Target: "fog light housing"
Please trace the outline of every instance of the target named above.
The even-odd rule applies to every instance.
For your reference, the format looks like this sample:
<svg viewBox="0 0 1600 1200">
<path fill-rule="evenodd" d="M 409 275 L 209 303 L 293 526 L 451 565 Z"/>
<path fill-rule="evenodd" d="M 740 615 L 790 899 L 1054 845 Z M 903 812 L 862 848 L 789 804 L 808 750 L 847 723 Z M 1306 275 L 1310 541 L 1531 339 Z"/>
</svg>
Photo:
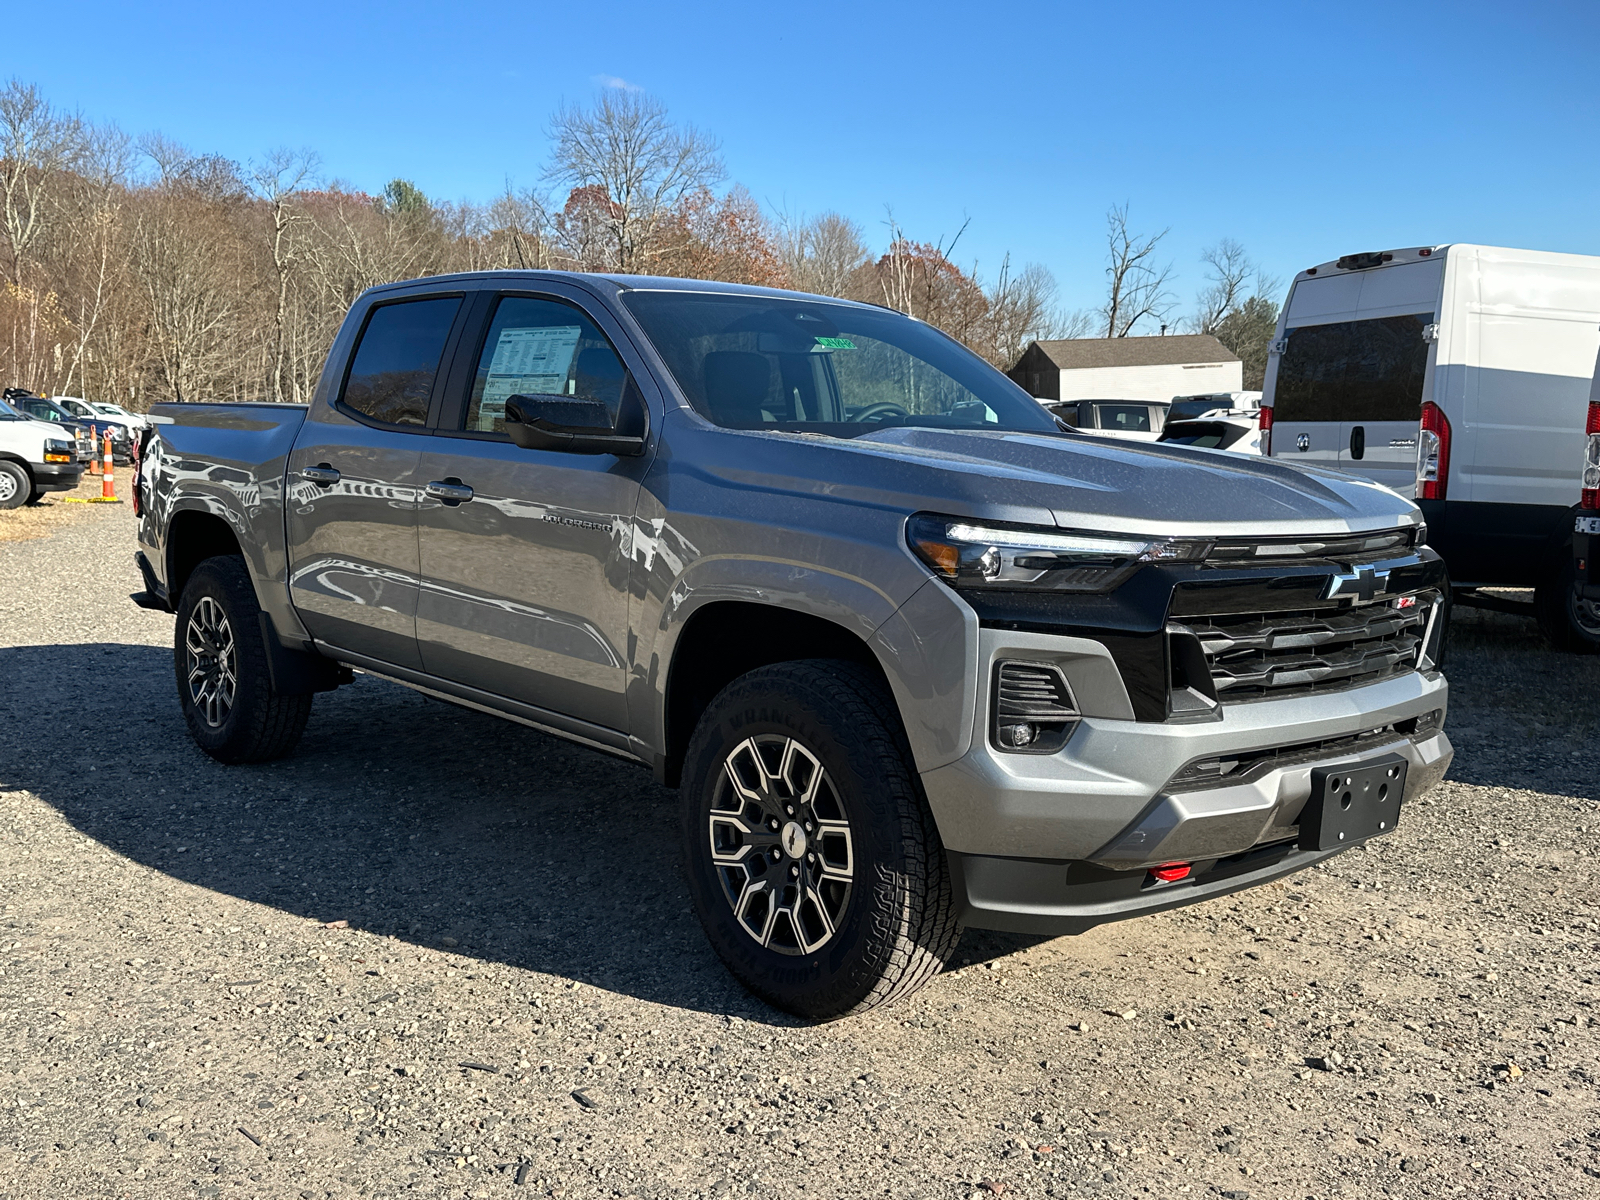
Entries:
<svg viewBox="0 0 1600 1200">
<path fill-rule="evenodd" d="M 1038 727 L 1031 723 L 1015 723 L 1001 725 L 998 730 L 998 739 L 1002 746 L 1013 749 L 1020 749 L 1033 744 L 1039 736 Z"/>
</svg>

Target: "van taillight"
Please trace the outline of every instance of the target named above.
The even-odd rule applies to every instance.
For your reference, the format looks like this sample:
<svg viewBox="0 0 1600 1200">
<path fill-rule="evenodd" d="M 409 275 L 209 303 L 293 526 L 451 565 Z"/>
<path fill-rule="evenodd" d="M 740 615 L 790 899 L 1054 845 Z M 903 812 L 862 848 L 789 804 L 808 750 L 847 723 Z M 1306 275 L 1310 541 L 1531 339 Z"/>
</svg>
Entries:
<svg viewBox="0 0 1600 1200">
<path fill-rule="evenodd" d="M 1446 498 L 1449 464 L 1451 432 L 1450 424 L 1441 409 L 1431 400 L 1422 405 L 1419 436 L 1415 495 L 1417 499 L 1442 500 Z"/>
<path fill-rule="evenodd" d="M 1261 406 L 1258 411 L 1258 426 L 1261 434 L 1260 441 L 1260 452 L 1262 456 L 1271 456 L 1271 432 L 1273 424 L 1274 410 L 1272 406 Z"/>
<path fill-rule="evenodd" d="M 1586 426 L 1586 446 L 1580 506 L 1588 510 L 1600 510 L 1600 400 L 1591 400 L 1588 407 Z"/>
</svg>

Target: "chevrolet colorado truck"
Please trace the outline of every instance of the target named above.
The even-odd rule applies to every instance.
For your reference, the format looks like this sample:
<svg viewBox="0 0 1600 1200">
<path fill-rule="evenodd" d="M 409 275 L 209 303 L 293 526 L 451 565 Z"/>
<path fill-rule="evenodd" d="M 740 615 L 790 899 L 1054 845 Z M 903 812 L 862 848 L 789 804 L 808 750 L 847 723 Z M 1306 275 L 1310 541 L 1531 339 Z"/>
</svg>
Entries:
<svg viewBox="0 0 1600 1200">
<path fill-rule="evenodd" d="M 687 887 L 709 940 L 733 974 L 758 997 L 798 1015 L 830 1019 L 908 994 L 939 972 L 964 926 L 1060 934 L 1226 894 L 1297 871 L 1394 827 L 1405 801 L 1434 786 L 1446 771 L 1443 572 L 1416 507 L 1383 486 L 1330 471 L 1193 448 L 1106 440 L 1067 429 L 1010 380 L 934 328 L 884 308 L 756 287 L 640 277 L 505 271 L 430 278 L 369 289 L 347 315 L 310 405 L 207 403 L 158 406 L 138 479 L 141 603 L 174 611 L 176 689 L 189 730 L 205 753 L 232 764 L 290 753 L 319 693 L 364 672 L 642 764 L 677 794 Z"/>
</svg>

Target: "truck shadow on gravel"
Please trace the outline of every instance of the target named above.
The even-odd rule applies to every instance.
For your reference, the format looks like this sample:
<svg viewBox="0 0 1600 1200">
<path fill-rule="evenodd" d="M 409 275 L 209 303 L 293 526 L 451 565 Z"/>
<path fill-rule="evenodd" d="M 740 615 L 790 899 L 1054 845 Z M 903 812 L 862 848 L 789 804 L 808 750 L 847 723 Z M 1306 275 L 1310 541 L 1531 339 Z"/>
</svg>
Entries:
<svg viewBox="0 0 1600 1200">
<path fill-rule="evenodd" d="M 646 1001 L 780 1024 L 796 1023 L 748 996 L 723 970 L 690 911 L 679 868 L 676 794 L 656 785 L 645 770 L 496 718 L 449 705 L 371 677 L 317 698 L 305 736 L 293 757 L 278 763 L 227 768 L 202 755 L 189 738 L 175 699 L 171 652 L 151 646 L 87 644 L 0 648 L 0 679 L 29 680 L 29 699 L 12 694 L 0 709 L 0 789 L 32 791 L 87 836 L 129 859 L 189 884 L 319 922 L 347 921 L 350 927 L 624 993 Z M 1002 956 L 1043 939 L 969 931 L 955 955 L 955 965 Z M 216 921 L 218 902 L 196 894 L 193 920 Z"/>
</svg>

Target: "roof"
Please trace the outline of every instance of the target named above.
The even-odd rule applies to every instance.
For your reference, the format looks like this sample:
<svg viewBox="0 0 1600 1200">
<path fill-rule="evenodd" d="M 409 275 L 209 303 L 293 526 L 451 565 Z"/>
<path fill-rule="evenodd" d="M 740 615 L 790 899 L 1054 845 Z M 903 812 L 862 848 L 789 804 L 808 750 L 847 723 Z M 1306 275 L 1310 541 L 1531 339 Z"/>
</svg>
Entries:
<svg viewBox="0 0 1600 1200">
<path fill-rule="evenodd" d="M 660 276 L 632 275 L 551 270 L 501 268 L 495 269 L 415 277 L 372 286 L 369 291 L 376 293 L 501 280 L 525 284 L 532 282 L 560 282 L 593 288 L 596 281 L 607 283 L 618 291 L 678 291 L 784 299 L 885 311 L 896 311 L 881 305 L 758 285 Z"/>
<path fill-rule="evenodd" d="M 1230 351 L 1211 334 L 1053 340 L 1039 340 L 1034 344 L 1059 369 L 1240 362 L 1239 356 Z"/>
</svg>

